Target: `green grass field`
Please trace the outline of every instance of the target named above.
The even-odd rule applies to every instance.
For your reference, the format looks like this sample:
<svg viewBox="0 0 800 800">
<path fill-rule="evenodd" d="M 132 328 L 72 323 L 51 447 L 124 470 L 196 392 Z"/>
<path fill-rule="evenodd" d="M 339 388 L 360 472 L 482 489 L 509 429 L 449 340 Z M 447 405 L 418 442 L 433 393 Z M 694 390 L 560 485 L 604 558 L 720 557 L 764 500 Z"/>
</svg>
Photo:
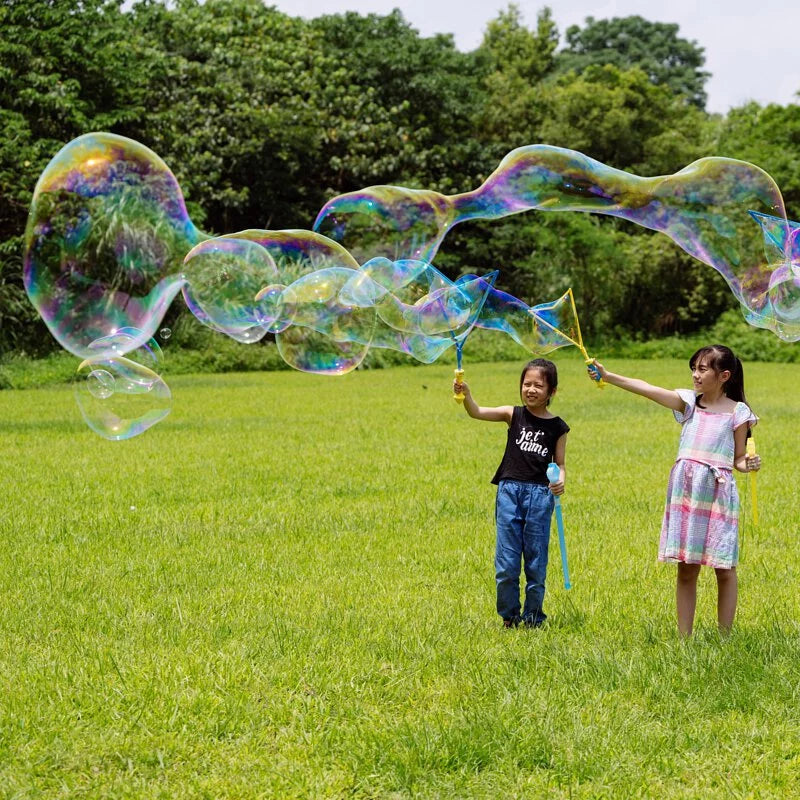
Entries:
<svg viewBox="0 0 800 800">
<path fill-rule="evenodd" d="M 554 535 L 546 607 L 552 621 L 543 631 L 503 630 L 494 610 L 492 473 L 502 454 L 505 426 L 471 421 L 451 399 L 452 368 L 441 366 L 364 371 L 333 379 L 290 372 L 168 377 L 176 402 L 169 418 L 137 439 L 113 444 L 92 434 L 79 418 L 70 387 L 0 392 L 0 587 L 0 796 L 7 798 L 325 798 L 460 798 L 795 797 L 800 795 L 800 501 L 796 490 L 800 365 L 746 364 L 749 400 L 763 420 L 755 435 L 765 465 L 758 478 L 759 529 L 749 523 L 748 484 L 740 475 L 744 529 L 739 612 L 733 634 L 725 641 L 716 634 L 714 574 L 702 571 L 695 638 L 679 641 L 674 620 L 674 567 L 655 562 L 662 503 L 679 432 L 668 411 L 613 388 L 594 389 L 575 358 L 559 358 L 562 386 L 552 408 L 570 423 L 564 508 L 574 589 L 564 592 Z M 514 403 L 520 364 L 465 364 L 472 390 L 482 404 Z M 685 362 L 609 361 L 608 366 L 670 387 L 690 384 Z"/>
</svg>

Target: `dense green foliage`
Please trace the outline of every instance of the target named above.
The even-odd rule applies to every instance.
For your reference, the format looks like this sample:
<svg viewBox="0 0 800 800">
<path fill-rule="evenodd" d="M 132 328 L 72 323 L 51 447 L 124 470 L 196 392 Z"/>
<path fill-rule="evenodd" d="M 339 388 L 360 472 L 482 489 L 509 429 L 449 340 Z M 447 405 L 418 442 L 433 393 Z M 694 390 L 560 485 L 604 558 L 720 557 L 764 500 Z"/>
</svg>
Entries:
<svg viewBox="0 0 800 800">
<path fill-rule="evenodd" d="M 677 445 L 678 428 L 666 409 L 610 387 L 600 392 L 589 383 L 578 359 L 560 360 L 560 386 L 553 408 L 570 423 L 564 508 L 573 589 L 562 590 L 557 539 L 553 537 L 546 603 L 548 629 L 504 631 L 494 609 L 492 475 L 506 438 L 503 427 L 471 420 L 451 400 L 452 371 L 441 365 L 358 373 L 336 379 L 293 373 L 182 377 L 171 382 L 178 402 L 171 416 L 139 438 L 114 444 L 96 437 L 80 422 L 69 388 L 0 392 L 3 445 L 0 480 L 8 499 L 0 506 L 0 796 L 10 798 L 524 798 L 788 798 L 800 795 L 798 681 L 800 546 L 796 535 L 800 496 L 795 490 L 799 365 L 746 365 L 748 397 L 762 418 L 756 434 L 765 465 L 758 477 L 760 528 L 749 527 L 748 484 L 742 481 L 744 536 L 739 613 L 731 638 L 720 641 L 715 626 L 715 588 L 711 569 L 701 573 L 695 638 L 679 642 L 674 621 L 674 567 L 655 563 L 666 476 Z M 482 403 L 515 402 L 518 364 L 470 365 L 470 383 Z M 689 376 L 685 361 L 621 362 L 611 358 L 609 366 L 667 386 L 684 385 Z"/>
<path fill-rule="evenodd" d="M 562 70 L 574 69 L 579 72 L 592 64 L 613 64 L 623 68 L 640 67 L 654 84 L 666 86 L 701 108 L 705 105 L 706 97 L 704 85 L 709 73 L 702 70 L 705 60 L 702 47 L 678 36 L 679 25 L 647 21 L 639 15 L 607 20 L 596 20 L 592 17 L 586 18 L 584 26 L 570 26 L 565 33 L 567 45 L 559 55 L 559 65 Z"/>
<path fill-rule="evenodd" d="M 679 37 L 677 27 L 633 17 L 586 23 L 568 30 L 566 46 L 558 51 L 558 31 L 546 7 L 529 28 L 514 4 L 488 23 L 482 45 L 469 54 L 457 51 L 450 35 L 422 38 L 397 11 L 387 16 L 346 13 L 305 21 L 253 0 L 142 0 L 131 5 L 115 0 L 8 0 L 0 6 L 0 341 L 0 352 L 46 353 L 56 346 L 25 297 L 21 281 L 22 231 L 36 178 L 62 144 L 90 130 L 109 130 L 144 142 L 167 161 L 185 190 L 192 220 L 206 230 L 219 233 L 246 228 L 309 228 L 319 208 L 330 196 L 379 182 L 453 192 L 474 189 L 513 147 L 539 142 L 578 149 L 614 167 L 646 175 L 672 173 L 702 155 L 720 155 L 750 159 L 768 170 L 785 192 L 790 215 L 800 216 L 800 107 L 746 105 L 719 119 L 704 112 L 703 47 Z M 501 268 L 501 287 L 532 303 L 547 301 L 571 285 L 576 291 L 587 336 L 643 338 L 672 333 L 689 334 L 713 323 L 734 302 L 722 278 L 661 237 L 618 221 L 581 215 L 522 214 L 493 224 L 462 224 L 449 235 L 436 264 L 451 275 Z"/>
</svg>

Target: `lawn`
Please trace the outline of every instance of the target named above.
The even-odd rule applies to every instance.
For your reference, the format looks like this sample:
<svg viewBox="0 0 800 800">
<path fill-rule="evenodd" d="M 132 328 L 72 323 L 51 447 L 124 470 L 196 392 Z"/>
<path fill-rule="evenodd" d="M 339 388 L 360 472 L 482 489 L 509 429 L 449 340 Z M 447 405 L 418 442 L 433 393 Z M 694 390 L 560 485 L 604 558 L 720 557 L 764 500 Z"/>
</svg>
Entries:
<svg viewBox="0 0 800 800">
<path fill-rule="evenodd" d="M 748 482 L 740 475 L 744 527 L 739 615 L 727 641 L 716 634 L 714 574 L 702 571 L 695 638 L 679 641 L 674 620 L 674 567 L 655 562 L 663 496 L 680 429 L 666 410 L 616 389 L 596 390 L 575 358 L 559 357 L 562 384 L 552 409 L 570 423 L 564 507 L 573 589 L 565 593 L 554 535 L 546 604 L 551 623 L 543 630 L 503 630 L 494 610 L 492 474 L 502 454 L 505 426 L 471 421 L 451 399 L 451 367 L 393 367 L 330 378 L 283 372 L 167 377 L 176 399 L 170 416 L 142 437 L 108 443 L 84 427 L 69 387 L 0 392 L 0 538 L 0 796 L 12 798 L 178 798 L 787 797 L 800 795 L 800 501 L 796 492 L 800 365 L 747 364 L 748 399 L 762 419 L 755 436 L 765 465 L 758 477 L 759 527 L 750 524 Z M 482 404 L 515 403 L 520 364 L 465 364 L 473 392 Z M 689 385 L 684 361 L 617 361 L 607 366 L 668 386 Z"/>
</svg>

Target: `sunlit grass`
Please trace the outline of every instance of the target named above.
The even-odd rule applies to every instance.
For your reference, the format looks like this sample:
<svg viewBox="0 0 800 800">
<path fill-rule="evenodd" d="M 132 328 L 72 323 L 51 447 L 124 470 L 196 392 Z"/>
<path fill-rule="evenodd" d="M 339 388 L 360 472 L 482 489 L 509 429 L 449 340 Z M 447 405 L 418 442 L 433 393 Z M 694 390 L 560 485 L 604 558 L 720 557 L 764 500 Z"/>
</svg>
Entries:
<svg viewBox="0 0 800 800">
<path fill-rule="evenodd" d="M 576 359 L 560 358 L 562 385 L 553 408 L 570 423 L 564 508 L 574 589 L 564 592 L 554 538 L 546 604 L 552 622 L 544 631 L 503 631 L 494 611 L 492 474 L 503 450 L 505 427 L 472 421 L 451 400 L 452 369 L 439 366 L 380 370 L 334 379 L 291 373 L 173 377 L 174 411 L 162 424 L 130 442 L 108 443 L 84 428 L 68 388 L 0 392 L 0 472 L 4 498 L 0 511 L 0 796 L 53 797 L 788 797 L 800 793 L 800 625 L 797 473 L 798 365 L 747 364 L 748 395 L 762 421 L 755 434 L 765 465 L 758 478 L 760 528 L 748 525 L 748 484 L 740 478 L 745 524 L 739 615 L 731 638 L 716 635 L 714 575 L 702 573 L 696 637 L 683 643 L 674 632 L 674 567 L 656 564 L 657 540 L 667 476 L 680 431 L 668 411 L 612 388 L 595 390 Z M 514 402 L 520 364 L 467 364 L 467 377 L 482 404 Z M 686 386 L 688 369 L 682 361 L 610 363 L 666 386 Z"/>
</svg>

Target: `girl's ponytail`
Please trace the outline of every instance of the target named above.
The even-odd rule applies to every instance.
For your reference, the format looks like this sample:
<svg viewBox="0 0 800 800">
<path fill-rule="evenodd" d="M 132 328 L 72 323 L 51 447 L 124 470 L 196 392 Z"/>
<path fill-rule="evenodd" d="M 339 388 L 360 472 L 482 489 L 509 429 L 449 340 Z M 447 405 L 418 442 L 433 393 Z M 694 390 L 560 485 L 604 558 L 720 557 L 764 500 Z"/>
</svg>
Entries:
<svg viewBox="0 0 800 800">
<path fill-rule="evenodd" d="M 735 367 L 731 372 L 731 377 L 726 383 L 724 389 L 727 396 L 731 399 L 735 401 L 746 403 L 744 388 L 744 381 L 742 364 L 739 358 L 734 356 Z"/>
</svg>

